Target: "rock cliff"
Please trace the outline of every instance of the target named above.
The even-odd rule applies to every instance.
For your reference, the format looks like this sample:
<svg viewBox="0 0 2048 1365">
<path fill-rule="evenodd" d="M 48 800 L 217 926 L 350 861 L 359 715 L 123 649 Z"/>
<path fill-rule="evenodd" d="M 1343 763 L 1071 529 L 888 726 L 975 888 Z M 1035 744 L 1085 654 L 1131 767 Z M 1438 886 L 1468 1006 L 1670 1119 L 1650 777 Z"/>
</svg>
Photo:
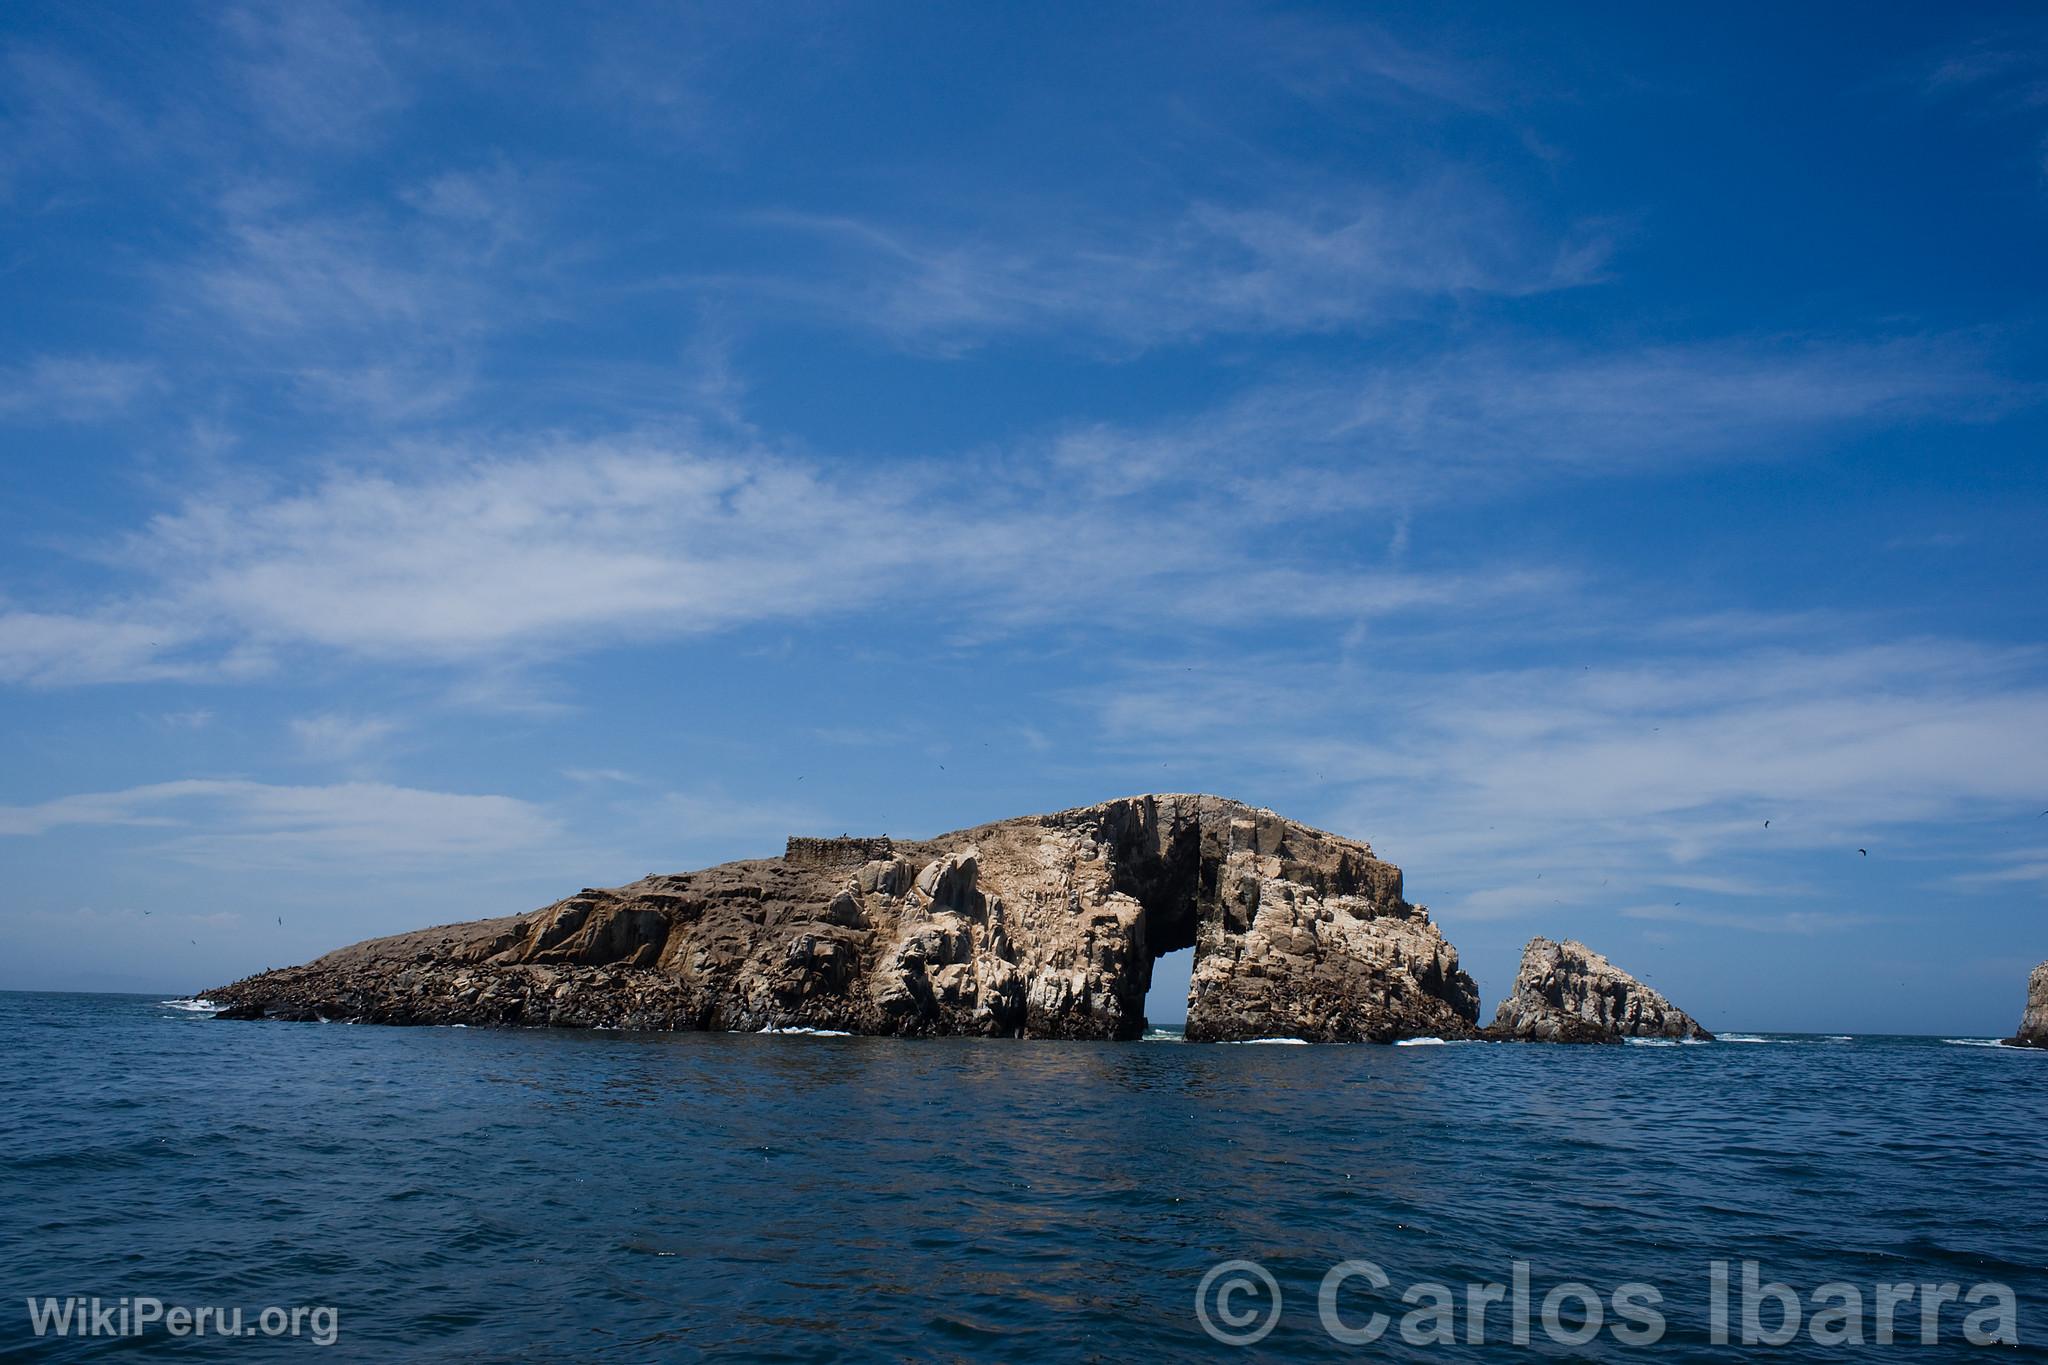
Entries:
<svg viewBox="0 0 2048 1365">
<path fill-rule="evenodd" d="M 1559 943 L 1538 936 L 1527 945 L 1513 989 L 1500 1004 L 1486 1036 L 1509 1041 L 1612 1042 L 1628 1037 L 1710 1040 L 1713 1036 L 1662 996 L 1581 943 L 1569 940 Z"/>
<path fill-rule="evenodd" d="M 531 913 L 379 938 L 208 992 L 228 1017 L 752 1031 L 804 1027 L 868 1034 L 983 1035 L 1112 1039 L 1138 1036 L 1155 957 L 1191 945 L 1196 954 L 1186 1036 L 1204 1042 L 1281 1036 L 1327 1041 L 1474 1036 L 1478 992 L 1426 911 L 1403 900 L 1401 872 L 1362 844 L 1212 795 L 1150 795 L 986 825 L 922 841 L 792 839 L 785 858 L 742 862 L 580 893 Z"/>
<path fill-rule="evenodd" d="M 2030 976 L 2027 1002 L 2019 1028 L 2015 1036 L 2007 1040 L 2008 1045 L 2048 1048 L 2048 961 L 2035 968 Z"/>
</svg>

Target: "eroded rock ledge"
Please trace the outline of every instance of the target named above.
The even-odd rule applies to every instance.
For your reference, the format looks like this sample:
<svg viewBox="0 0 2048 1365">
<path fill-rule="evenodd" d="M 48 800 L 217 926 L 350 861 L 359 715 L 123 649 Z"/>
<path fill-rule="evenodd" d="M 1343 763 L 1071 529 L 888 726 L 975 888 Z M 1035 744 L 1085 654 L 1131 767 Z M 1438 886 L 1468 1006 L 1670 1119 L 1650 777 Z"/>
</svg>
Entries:
<svg viewBox="0 0 2048 1365">
<path fill-rule="evenodd" d="M 2027 1002 L 2019 1028 L 2015 1036 L 2006 1040 L 2008 1045 L 2048 1049 L 2048 961 L 2035 968 L 2030 976 Z"/>
<path fill-rule="evenodd" d="M 1139 1035 L 1155 957 L 1178 948 L 1196 948 L 1186 1036 L 1199 1042 L 1287 1036 L 1316 1041 L 1390 1041 L 1410 1036 L 1474 1037 L 1477 990 L 1425 910 L 1403 900 L 1401 870 L 1375 857 L 1369 847 L 1217 796 L 1146 795 L 990 824 L 922 841 L 792 839 L 789 854 L 581 892 L 535 912 L 376 939 L 208 992 L 230 1018 L 723 1030 L 807 1027 L 867 1034 L 1129 1038 Z"/>
<path fill-rule="evenodd" d="M 1500 1004 L 1486 1036 L 1505 1041 L 1614 1042 L 1630 1037 L 1708 1041 L 1712 1035 L 1661 995 L 1578 941 L 1555 942 L 1538 936 L 1527 945 L 1513 989 Z"/>
</svg>

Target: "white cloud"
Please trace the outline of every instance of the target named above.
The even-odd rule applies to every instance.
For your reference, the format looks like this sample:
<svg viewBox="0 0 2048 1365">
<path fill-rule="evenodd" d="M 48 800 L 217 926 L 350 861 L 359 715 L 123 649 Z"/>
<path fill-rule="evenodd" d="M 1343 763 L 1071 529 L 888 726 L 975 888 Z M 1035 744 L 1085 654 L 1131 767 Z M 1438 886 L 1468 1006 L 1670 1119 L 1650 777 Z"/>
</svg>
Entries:
<svg viewBox="0 0 2048 1365">
<path fill-rule="evenodd" d="M 11 41 L 0 57 L 0 82 L 7 96 L 0 118 L 0 197 L 42 172 L 68 181 L 81 165 L 111 166 L 126 171 L 160 151 L 168 139 L 189 131 L 177 117 L 145 118 L 127 106 L 91 69 L 58 50 Z"/>
<path fill-rule="evenodd" d="M 304 407 L 362 418 L 385 431 L 448 415 L 489 378 L 488 347 L 531 321 L 575 309 L 557 264 L 569 249 L 549 232 L 541 217 L 564 193 L 546 168 L 487 163 L 399 183 L 389 197 L 358 199 L 340 208 L 316 189 L 284 177 L 238 179 L 207 204 L 198 249 L 185 259 L 158 261 L 153 273 L 164 299 L 152 320 L 186 338 L 218 383 L 251 374 L 272 390 L 281 382 Z"/>
<path fill-rule="evenodd" d="M 303 335 L 372 335 L 402 329 L 426 329 L 437 333 L 471 322 L 480 301 L 463 276 L 434 268 L 440 263 L 379 216 L 340 217 L 309 212 L 275 188 L 246 189 L 228 198 L 216 256 L 182 283 L 195 303 L 227 319 L 262 342 Z"/>
<path fill-rule="evenodd" d="M 1256 61 L 1288 88 L 1300 94 L 1323 101 L 1360 92 L 1472 110 L 1490 110 L 1499 100 L 1486 73 L 1474 64 L 1416 48 L 1377 26 L 1297 12 L 1264 17 L 1259 51 L 1248 55 L 1241 45 L 1230 54 L 1232 62 Z"/>
<path fill-rule="evenodd" d="M 87 422 L 122 416 L 141 398 L 161 388 L 163 382 L 154 364 L 89 356 L 44 356 L 23 367 L 0 370 L 0 419 L 15 417 Z"/>
<path fill-rule="evenodd" d="M 1000 333 L 1082 331 L 1122 343 L 1153 346 L 1233 333 L 1303 334 L 1377 325 L 1414 315 L 1426 303 L 1469 294 L 1517 295 L 1582 285 L 1597 277 L 1605 249 L 1579 230 L 1548 241 L 1522 224 L 1504 200 L 1481 185 L 1447 176 L 1427 185 L 1396 191 L 1360 187 L 1244 206 L 1195 201 L 1171 221 L 1148 227 L 1121 222 L 1093 233 L 1049 225 L 1067 215 L 1048 209 L 1048 223 L 996 235 L 968 228 L 946 237 L 929 228 L 899 229 L 861 220 L 788 214 L 762 215 L 760 221 L 804 235 L 825 249 L 814 274 L 692 281 L 736 288 L 827 312 L 843 322 L 942 347 L 969 344 Z"/>
<path fill-rule="evenodd" d="M 505 796 L 458 794 L 366 782 L 319 786 L 282 786 L 237 779 L 187 779 L 108 792 L 79 794 L 30 805 L 0 807 L 0 835 L 35 837 L 66 826 L 139 827 L 173 832 L 156 847 L 168 856 L 209 866 L 298 868 L 349 865 L 365 858 L 406 865 L 459 863 L 530 850 L 554 842 L 560 832 L 554 818 L 529 802 Z"/>
<path fill-rule="evenodd" d="M 1103 584 L 1114 583 L 1122 620 L 1188 621 L 1214 630 L 1311 621 L 1340 634 L 1364 622 L 1434 611 L 1442 617 L 1561 597 L 1574 577 L 1556 566 L 1485 563 L 1459 571 L 1386 567 L 1358 533 L 1360 516 L 1383 516 L 1387 538 L 1429 500 L 1494 497 L 1526 480 L 1619 474 L 1689 462 L 1781 458 L 1865 422 L 1982 417 L 2033 396 L 1987 373 L 1966 345 L 1938 341 L 1846 346 L 1736 343 L 1617 356 L 1555 353 L 1512 359 L 1499 348 L 1258 387 L 1203 416 L 1147 430 L 1086 426 L 1005 452 L 942 464 L 870 463 L 857 470 L 663 430 L 610 438 L 395 444 L 376 459 L 332 462 L 316 481 L 288 490 L 235 485 L 195 493 L 100 558 L 134 576 L 121 608 L 0 616 L 0 679 L 45 684 L 259 669 L 272 653 L 310 647 L 372 658 L 461 662 L 519 698 L 517 663 L 627 639 L 678 638 L 758 624 L 887 609 L 920 611 L 937 644 L 978 641 L 1028 626 L 1100 627 Z"/>
<path fill-rule="evenodd" d="M 1561 907 L 1618 906 L 1660 884 L 1704 897 L 1806 901 L 1760 914 L 1759 919 L 1827 928 L 1845 896 L 1895 887 L 1902 866 L 1954 851 L 2033 803 L 2048 765 L 2048 692 L 2039 655 L 1934 639 L 1872 644 L 1814 639 L 1800 646 L 1731 636 L 1713 651 L 1644 646 L 1633 628 L 1591 624 L 1581 644 L 1592 664 L 1488 672 L 1443 659 L 1427 672 L 1403 672 L 1398 651 L 1357 664 L 1251 655 L 1190 669 L 1138 664 L 1109 687 L 1075 696 L 1098 713 L 1106 741 L 1120 751 L 1173 752 L 1209 768 L 1257 774 L 1274 788 L 1317 793 L 1322 824 L 1370 836 L 1381 853 L 1422 872 L 1445 920 L 1523 917 Z M 1818 881 L 1785 871 L 1795 857 L 1835 869 Z"/>
<path fill-rule="evenodd" d="M 1797 457 L 1833 437 L 1881 423 L 1990 421 L 2041 399 L 2043 390 L 1996 374 L 1966 339 L 1929 338 L 1847 343 L 1753 339 L 1615 353 L 1490 343 L 1429 357 L 1328 372 L 1255 386 L 1211 411 L 1152 428 L 1087 427 L 1067 433 L 1051 452 L 1054 463 L 1122 493 L 1200 478 L 1221 483 L 1244 509 L 1270 516 L 1297 515 L 1307 508 L 1404 507 L 1445 498 L 1495 496 L 1546 479 L 1621 475 L 1722 461 L 1764 462 Z"/>
<path fill-rule="evenodd" d="M 1556 588 L 1554 572 L 1512 569 L 1443 575 L 1358 568 L 1279 551 L 1226 490 L 1133 504 L 1075 494 L 1035 468 L 897 466 L 841 478 L 822 466 L 758 455 L 698 454 L 649 440 L 555 445 L 500 459 L 421 449 L 408 469 L 346 468 L 301 491 L 263 495 L 241 487 L 193 499 L 153 521 L 112 557 L 146 583 L 153 616 L 179 624 L 169 632 L 98 618 L 13 615 L 0 624 L 0 676 L 41 683 L 192 673 L 193 640 L 260 651 L 311 646 L 369 657 L 460 661 L 479 668 L 624 639 L 675 638 L 764 622 L 904 605 L 932 610 L 935 640 L 971 638 L 1045 622 L 1089 624 L 1102 583 L 1115 581 L 1124 610 L 1225 626 L 1286 619 L 1345 622 L 1515 598 Z M 173 643 L 189 647 L 174 667 L 159 652 Z"/>
<path fill-rule="evenodd" d="M 2004 851 L 1997 859 L 1997 865 L 1952 876 L 1948 884 L 1958 889 L 1984 891 L 2039 882 L 2048 888 L 2048 847 L 2033 846 Z"/>
<path fill-rule="evenodd" d="M 568 449 L 525 459 L 447 461 L 405 478 L 375 472 L 341 473 L 306 493 L 248 502 L 196 502 L 156 521 L 135 549 L 191 608 L 227 620 L 257 635 L 383 656 L 466 657 L 514 646 L 615 638 L 628 629 L 688 634 L 766 618 L 802 616 L 872 597 L 888 574 L 931 557 L 931 542 L 893 534 L 900 503 L 886 493 L 828 486 L 802 466 L 600 446 Z"/>
<path fill-rule="evenodd" d="M 165 655 L 191 638 L 189 630 L 163 622 L 153 623 L 97 616 L 82 616 L 26 611 L 0 611 L 0 681 L 49 685 L 178 677 L 187 672 L 183 666 L 167 661 Z"/>
<path fill-rule="evenodd" d="M 618 784 L 639 784 L 644 780 L 624 770 L 612 768 L 569 768 L 561 771 L 563 776 L 580 785 L 591 786 Z"/>
<path fill-rule="evenodd" d="M 1946 52 L 1925 74 L 1920 86 L 1929 101 L 1958 108 L 1974 123 L 2003 119 L 2034 129 L 2029 168 L 2040 178 L 2048 181 L 2048 91 L 2048 27 L 2036 21 L 1993 33 Z M 1970 135 L 1982 141 L 1983 128 L 1973 127 Z"/>
<path fill-rule="evenodd" d="M 311 758 L 329 761 L 344 761 L 359 757 L 366 750 L 379 744 L 397 731 L 399 724 L 387 718 L 328 713 L 291 720 L 290 728 L 302 751 Z"/>
<path fill-rule="evenodd" d="M 1770 913 L 1735 913 L 1687 908 L 1681 905 L 1624 906 L 1618 913 L 1628 919 L 1687 924 L 1702 927 L 1758 933 L 1808 935 L 1837 932 L 1884 922 L 1884 917 L 1848 912 L 1813 911 L 1796 909 Z"/>
<path fill-rule="evenodd" d="M 320 146 L 348 145 L 364 139 L 383 119 L 407 103 L 410 92 L 392 56 L 404 37 L 387 13 L 374 16 L 345 0 L 323 0 L 319 3 L 268 3 L 241 5 L 222 12 L 219 18 L 232 50 L 230 65 L 253 111 L 274 135 L 293 143 Z"/>
</svg>

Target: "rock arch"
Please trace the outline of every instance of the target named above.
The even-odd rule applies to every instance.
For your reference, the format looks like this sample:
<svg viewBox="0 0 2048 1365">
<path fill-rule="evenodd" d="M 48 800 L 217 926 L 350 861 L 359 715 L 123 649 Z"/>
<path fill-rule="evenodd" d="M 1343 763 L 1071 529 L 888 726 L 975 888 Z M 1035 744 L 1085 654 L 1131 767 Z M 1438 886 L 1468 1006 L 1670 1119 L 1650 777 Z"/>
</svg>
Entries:
<svg viewBox="0 0 2048 1365">
<path fill-rule="evenodd" d="M 212 992 L 239 1014 L 416 1022 L 538 1023 L 653 1028 L 832 1028 L 865 1033 L 1137 1037 L 1154 960 L 1167 951 L 1195 948 L 1187 1036 L 1196 1040 L 1283 1036 L 1328 1041 L 1471 1035 L 1478 1008 L 1477 991 L 1425 911 L 1403 899 L 1401 873 L 1362 844 L 1214 795 L 1152 794 L 986 825 L 923 841 L 792 838 L 786 855 L 586 891 L 533 913 L 371 941 Z"/>
</svg>

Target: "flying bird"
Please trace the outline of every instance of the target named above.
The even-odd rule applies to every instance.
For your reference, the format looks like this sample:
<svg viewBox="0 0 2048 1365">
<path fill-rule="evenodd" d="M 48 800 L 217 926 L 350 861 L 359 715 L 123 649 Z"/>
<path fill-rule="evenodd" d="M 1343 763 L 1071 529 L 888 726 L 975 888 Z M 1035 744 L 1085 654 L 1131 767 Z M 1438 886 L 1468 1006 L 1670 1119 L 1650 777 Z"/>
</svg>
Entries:
<svg viewBox="0 0 2048 1365">
<path fill-rule="evenodd" d="M 1867 849 L 1859 848 L 1858 851 L 1860 855 L 1867 857 Z"/>
<path fill-rule="evenodd" d="M 1764 828 L 1769 828 L 1771 821 L 1767 818 L 1763 823 Z"/>
</svg>

